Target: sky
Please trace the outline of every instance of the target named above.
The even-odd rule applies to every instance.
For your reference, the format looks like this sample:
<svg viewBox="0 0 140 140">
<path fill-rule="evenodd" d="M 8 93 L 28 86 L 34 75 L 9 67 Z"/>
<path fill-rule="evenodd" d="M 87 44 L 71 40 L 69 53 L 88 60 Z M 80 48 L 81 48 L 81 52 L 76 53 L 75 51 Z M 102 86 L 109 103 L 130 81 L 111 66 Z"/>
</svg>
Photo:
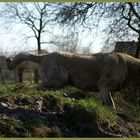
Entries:
<svg viewBox="0 0 140 140">
<path fill-rule="evenodd" d="M 14 27 L 13 27 L 14 29 L 7 31 L 7 30 L 0 27 L 1 32 L 0 35 L 0 43 L 1 41 L 0 49 L 0 53 L 8 55 L 11 54 L 21 52 L 26 52 L 30 51 L 37 50 L 36 38 L 31 38 L 26 41 L 24 39 L 24 34 L 26 34 L 25 31 L 21 31 L 22 27 L 22 24 L 20 28 L 20 25 L 18 28 Z M 97 29 L 96 33 L 92 32 L 93 33 L 80 33 L 79 37 L 79 41 L 78 46 L 81 46 L 81 50 L 83 47 L 87 47 L 90 43 L 92 43 L 91 48 L 91 53 L 95 53 L 100 52 L 102 47 L 103 47 L 103 41 L 104 43 L 103 37 L 103 33 L 101 33 L 101 28 L 99 29 Z M 49 45 L 50 44 L 44 44 L 46 45 L 42 45 L 42 49 L 48 50 L 49 52 L 54 51 L 55 51 L 52 47 L 52 50 Z M 60 33 L 60 29 L 56 28 L 58 29 L 54 29 L 54 34 L 58 34 Z M 50 41 L 48 40 L 51 39 L 51 36 L 47 35 L 46 36 L 46 41 Z"/>
<path fill-rule="evenodd" d="M 28 28 L 22 25 L 11 26 L 11 28 L 9 24 L 9 27 L 4 26 L 0 26 L 0 53 L 5 55 L 9 55 L 14 54 L 20 52 L 26 52 L 30 51 L 37 50 L 36 40 L 33 38 L 28 39 L 28 41 L 25 41 L 25 36 L 27 33 L 30 34 Z M 93 32 L 80 32 L 78 46 L 82 47 L 86 47 L 90 44 L 92 43 L 91 49 L 91 53 L 95 53 L 100 52 L 104 42 L 103 37 L 104 39 L 104 35 L 101 30 L 105 28 L 105 22 L 101 22 L 101 25 L 103 26 L 100 26 L 92 31 Z M 54 28 L 53 29 L 53 33 L 56 34 L 63 33 L 63 31 L 58 26 Z M 54 49 L 50 48 L 49 44 L 46 44 L 42 46 L 42 49 L 47 49 L 49 52 L 54 51 L 55 51 Z M 46 34 L 45 36 L 46 40 L 44 41 L 50 41 L 48 40 L 52 37 Z"/>
<path fill-rule="evenodd" d="M 20 38 L 18 37 L 21 36 L 15 33 L 12 32 L 7 34 L 1 35 L 0 36 L 0 43 L 1 41 L 0 49 L 0 53 L 8 55 L 14 53 L 16 53 L 26 51 L 26 52 L 28 51 L 32 51 L 37 49 L 36 42 L 36 40 L 34 39 L 29 39 L 27 43 L 26 43 Z M 101 36 L 96 38 L 95 38 L 91 48 L 91 52 L 94 53 L 100 52 L 102 46 L 101 42 L 102 44 Z M 93 37 L 91 36 L 85 37 L 83 34 L 83 36 L 80 40 L 81 47 L 88 46 L 89 43 L 93 41 Z M 49 52 L 54 51 L 54 49 L 50 49 L 49 46 L 50 45 L 45 44 L 47 45 L 43 45 L 42 48 L 43 49 L 44 49 L 51 51 Z"/>
</svg>

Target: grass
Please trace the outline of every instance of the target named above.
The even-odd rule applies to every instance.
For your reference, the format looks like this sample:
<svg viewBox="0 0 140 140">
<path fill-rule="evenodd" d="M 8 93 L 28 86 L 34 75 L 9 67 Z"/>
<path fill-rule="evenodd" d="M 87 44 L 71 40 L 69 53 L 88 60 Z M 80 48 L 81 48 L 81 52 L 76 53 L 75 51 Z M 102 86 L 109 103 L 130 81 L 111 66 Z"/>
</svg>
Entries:
<svg viewBox="0 0 140 140">
<path fill-rule="evenodd" d="M 25 114 L 20 116 L 19 122 L 8 119 L 8 122 L 0 116 L 1 123 L 0 124 L 0 136 L 7 136 L 5 133 L 10 131 L 11 135 L 20 136 L 22 130 L 27 130 L 28 133 L 24 132 L 23 136 L 34 136 L 47 137 L 45 136 L 53 137 L 58 136 L 56 137 L 64 136 L 61 128 L 62 126 L 67 127 L 71 129 L 67 133 L 71 132 L 77 134 L 82 137 L 81 133 L 82 134 L 87 134 L 84 136 L 93 136 L 93 132 L 99 134 L 98 124 L 100 123 L 104 125 L 109 128 L 116 125 L 118 120 L 118 116 L 116 115 L 116 111 L 112 108 L 102 105 L 101 100 L 93 92 L 93 95 L 89 94 L 78 89 L 70 86 L 60 89 L 55 90 L 37 91 L 36 88 L 36 84 L 25 83 L 21 84 L 14 84 L 0 85 L 0 101 L 12 104 L 18 108 L 22 109 Z M 140 115 L 139 108 L 131 104 L 125 102 L 123 99 L 122 93 L 115 99 L 115 101 L 120 110 L 121 108 L 127 117 L 128 116 L 132 118 L 139 118 Z M 42 108 L 43 113 L 50 114 L 52 113 L 52 117 L 55 117 L 49 120 L 53 122 L 51 127 L 48 122 L 39 117 L 40 115 L 30 113 L 30 108 L 35 105 L 36 101 L 41 97 L 43 100 L 43 110 Z M 62 115 L 60 121 L 58 117 L 57 119 L 57 114 Z M 10 123 L 11 125 L 10 130 L 6 128 L 8 128 Z M 61 123 L 61 127 L 57 124 Z M 16 125 L 11 124 L 15 123 Z M 55 115 L 56 112 L 56 117 Z"/>
<path fill-rule="evenodd" d="M 70 99 L 65 101 L 65 106 L 67 106 L 69 108 L 78 108 L 79 111 L 81 109 L 82 110 L 82 114 L 81 115 L 83 114 L 84 116 L 86 113 L 86 117 L 88 117 L 87 114 L 94 116 L 93 118 L 94 120 L 96 115 L 97 118 L 95 119 L 99 118 L 103 120 L 108 120 L 113 124 L 117 123 L 116 122 L 117 117 L 116 114 L 115 110 L 111 109 L 113 108 L 106 107 L 101 104 L 102 103 L 98 101 L 93 99 L 86 99 L 74 100 Z"/>
<path fill-rule="evenodd" d="M 130 92 L 131 90 L 130 91 L 126 90 L 121 90 L 121 91 L 116 93 L 117 97 L 116 95 L 116 99 L 119 109 L 120 107 L 122 111 L 123 109 L 123 113 L 125 113 L 130 119 L 131 117 L 133 121 L 135 119 L 133 118 L 138 118 L 140 117 L 140 113 L 139 109 L 140 111 L 139 97 L 136 96 L 135 93 L 131 92 L 131 93 Z M 133 94 L 133 98 L 131 98 L 132 96 Z M 139 92 L 140 94 L 140 89 Z M 130 94 L 132 94 L 130 95 L 128 94 Z"/>
<path fill-rule="evenodd" d="M 75 136 L 75 134 L 79 136 L 95 136 L 92 134 L 100 134 L 98 124 L 102 125 L 103 127 L 108 128 L 105 130 L 110 130 L 111 127 L 112 131 L 117 128 L 118 122 L 118 117 L 115 110 L 113 108 L 102 105 L 101 101 L 98 96 L 94 93 L 87 93 L 76 88 L 70 86 L 57 90 L 52 89 L 44 91 L 36 91 L 36 84 L 26 83 L 21 84 L 12 84 L 0 85 L 0 102 L 6 103 L 6 104 L 16 108 L 23 111 L 23 114 L 14 114 L 12 118 L 8 117 L 8 119 L 3 118 L 0 113 L 0 136 L 9 136 L 8 133 L 12 136 L 24 136 L 47 137 L 60 137 L 64 135 L 63 131 L 67 128 L 66 132 L 67 136 Z M 122 91 L 117 93 L 117 94 L 113 96 L 115 101 L 116 106 L 118 111 L 122 112 L 121 116 L 126 118 L 125 121 L 131 121 L 135 122 L 135 121 L 139 120 L 140 114 L 139 108 L 131 103 L 124 100 L 125 96 L 122 94 L 128 94 Z M 36 110 L 36 101 L 38 101 L 43 99 L 43 104 L 42 112 Z M 46 115 L 42 117 L 40 116 L 43 111 L 43 113 Z M 129 129 L 123 129 L 122 127 L 122 131 L 127 130 Z M 14 116 L 18 118 L 17 121 Z M 3 115 L 7 116 L 6 114 Z M 24 133 L 21 132 L 24 131 Z"/>
<path fill-rule="evenodd" d="M 31 128 L 29 129 L 37 128 L 41 127 L 43 122 L 42 121 L 41 119 L 36 117 L 33 117 L 27 120 L 26 121 L 26 127 Z"/>
<path fill-rule="evenodd" d="M 0 129 L 1 127 L 0 132 L 0 136 L 5 137 L 3 136 L 13 135 L 18 132 L 16 132 L 16 129 L 21 127 L 22 123 L 19 121 L 9 117 L 5 117 L 7 118 L 2 119 L 4 118 L 0 118 Z"/>
<path fill-rule="evenodd" d="M 3 96 L 13 93 L 13 86 L 11 85 L 0 85 L 0 96 Z"/>
<path fill-rule="evenodd" d="M 116 118 L 115 111 L 111 108 L 103 106 L 100 101 L 94 99 L 89 98 L 79 99 L 77 100 L 73 98 L 65 97 L 62 94 L 62 92 L 67 94 L 69 95 L 78 94 L 76 95 L 83 94 L 83 92 L 82 91 L 76 88 L 72 87 L 67 87 L 63 89 L 59 90 L 55 90 L 43 91 L 37 91 L 35 85 L 27 83 L 23 83 L 25 84 L 17 84 L 1 85 L 0 88 L 0 96 L 4 96 L 11 95 L 19 96 L 19 95 L 32 99 L 35 97 L 43 97 L 45 101 L 51 103 L 52 105 L 52 107 L 56 105 L 58 105 L 63 108 L 63 106 L 67 106 L 71 107 L 76 106 L 85 109 L 85 111 L 90 112 L 96 112 L 97 114 L 100 118 L 104 118 L 110 120 L 111 122 L 115 122 Z"/>
<path fill-rule="evenodd" d="M 117 118 L 116 113 L 113 109 L 102 105 L 101 101 L 91 96 L 76 88 L 72 87 L 66 87 L 62 89 L 57 90 L 37 91 L 36 89 L 36 85 L 31 84 L 27 83 L 22 83 L 24 84 L 16 84 L 4 85 L 0 86 L 0 95 L 1 97 L 8 96 L 13 96 L 18 100 L 17 102 L 21 99 L 25 99 L 30 101 L 31 104 L 34 104 L 36 99 L 40 97 L 44 98 L 43 99 L 43 111 L 46 112 L 52 112 L 61 113 L 63 114 L 63 118 L 65 121 L 65 123 L 69 125 L 75 133 L 83 134 L 87 133 L 87 135 L 91 133 L 93 136 L 93 132 L 99 131 L 97 122 L 104 121 L 109 121 L 112 125 L 116 123 Z M 25 127 L 30 130 L 29 134 L 32 135 L 33 131 L 37 131 L 38 131 L 38 136 L 44 136 L 46 135 L 51 137 L 60 136 L 62 135 L 62 131 L 61 133 L 59 126 L 53 126 L 49 129 L 40 118 L 36 117 L 31 117 L 30 119 L 29 115 L 27 119 L 26 118 L 26 123 L 22 126 L 20 127 Z M 26 104 L 21 105 L 15 104 L 22 108 L 23 106 L 23 110 Z M 65 93 L 67 96 L 62 95 Z"/>
</svg>

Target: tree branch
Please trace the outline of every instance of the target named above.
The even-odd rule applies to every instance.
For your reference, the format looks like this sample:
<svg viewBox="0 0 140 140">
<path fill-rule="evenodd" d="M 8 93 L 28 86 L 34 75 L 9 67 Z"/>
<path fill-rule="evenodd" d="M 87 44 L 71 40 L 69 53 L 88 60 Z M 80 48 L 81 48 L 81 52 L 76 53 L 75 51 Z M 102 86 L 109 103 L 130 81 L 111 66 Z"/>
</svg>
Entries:
<svg viewBox="0 0 140 140">
<path fill-rule="evenodd" d="M 132 10 L 130 7 L 128 14 L 128 17 L 127 15 L 126 17 L 124 13 L 125 9 L 124 5 L 122 5 L 122 16 L 126 21 L 127 19 L 127 25 L 134 31 L 138 33 L 139 33 L 139 30 L 137 29 L 132 25 L 131 26 L 132 16 L 131 14 Z"/>
<path fill-rule="evenodd" d="M 128 2 L 129 7 L 130 5 L 131 10 L 138 19 L 140 22 L 140 17 L 138 13 L 136 11 L 133 4 L 131 3 L 133 2 Z"/>
</svg>

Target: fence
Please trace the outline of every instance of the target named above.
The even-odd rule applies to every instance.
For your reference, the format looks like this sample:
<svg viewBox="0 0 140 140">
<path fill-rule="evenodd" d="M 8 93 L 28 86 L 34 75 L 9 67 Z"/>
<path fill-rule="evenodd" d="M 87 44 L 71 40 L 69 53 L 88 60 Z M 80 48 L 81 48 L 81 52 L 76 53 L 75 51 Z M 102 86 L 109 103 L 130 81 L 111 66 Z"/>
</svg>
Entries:
<svg viewBox="0 0 140 140">
<path fill-rule="evenodd" d="M 6 63 L 0 63 L 0 84 L 13 83 L 19 82 L 19 70 L 17 69 L 10 71 L 7 67 Z M 33 82 L 35 80 L 34 77 L 35 77 L 34 74 L 34 70 L 32 69 L 27 69 L 29 70 L 24 70 L 23 73 L 22 77 L 24 81 L 29 81 Z"/>
<path fill-rule="evenodd" d="M 31 62 L 25 63 L 20 67 L 17 68 L 17 69 L 10 71 L 9 70 L 7 67 L 6 61 L 7 57 L 2 55 L 0 55 L 0 84 L 8 83 L 12 83 L 25 81 L 29 81 L 38 83 L 39 79 L 40 79 L 39 74 L 38 66 L 37 64 L 32 62 L 31 64 Z M 42 50 L 42 53 L 46 54 L 47 52 L 44 50 Z M 36 53 L 36 51 L 32 51 L 32 53 Z"/>
<path fill-rule="evenodd" d="M 6 63 L 5 62 L 1 62 L 0 65 L 0 82 L 1 84 L 8 83 L 13 83 L 18 81 L 18 78 L 17 69 L 16 69 L 12 71 L 10 71 L 7 67 Z"/>
</svg>

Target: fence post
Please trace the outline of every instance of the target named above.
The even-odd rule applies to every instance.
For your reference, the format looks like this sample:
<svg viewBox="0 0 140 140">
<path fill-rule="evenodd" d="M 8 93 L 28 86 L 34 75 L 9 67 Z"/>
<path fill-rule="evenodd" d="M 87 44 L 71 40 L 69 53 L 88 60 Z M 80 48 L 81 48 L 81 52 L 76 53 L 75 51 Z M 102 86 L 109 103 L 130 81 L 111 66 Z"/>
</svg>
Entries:
<svg viewBox="0 0 140 140">
<path fill-rule="evenodd" d="M 35 69 L 34 72 L 34 82 L 37 83 L 39 82 L 39 78 L 38 69 Z"/>
<path fill-rule="evenodd" d="M 23 69 L 19 68 L 17 69 L 18 77 L 18 82 L 22 83 L 23 81 Z"/>
<path fill-rule="evenodd" d="M 2 68 L 0 66 L 0 83 L 2 83 Z"/>
</svg>

